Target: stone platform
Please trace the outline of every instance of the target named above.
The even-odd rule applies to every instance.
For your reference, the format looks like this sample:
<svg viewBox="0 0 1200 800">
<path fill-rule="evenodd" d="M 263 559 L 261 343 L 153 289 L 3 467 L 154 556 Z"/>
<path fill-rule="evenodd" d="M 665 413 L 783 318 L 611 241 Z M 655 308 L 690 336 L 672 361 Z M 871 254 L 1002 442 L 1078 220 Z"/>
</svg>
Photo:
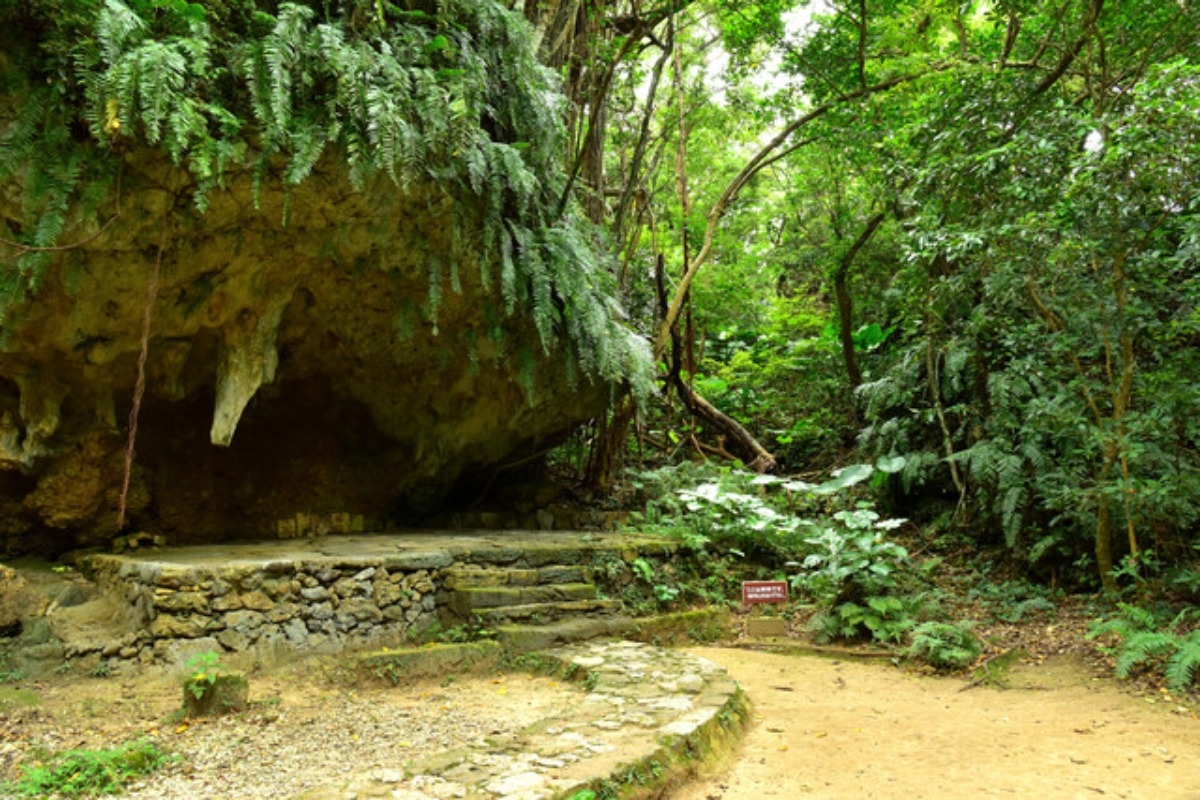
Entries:
<svg viewBox="0 0 1200 800">
<path fill-rule="evenodd" d="M 211 650 L 224 654 L 246 654 L 263 661 L 287 652 L 329 652 L 399 645 L 417 638 L 434 626 L 472 621 L 462 611 L 492 619 L 537 622 L 543 635 L 530 635 L 529 625 L 510 625 L 510 641 L 530 643 L 517 650 L 620 632 L 620 607 L 596 594 L 617 588 L 604 583 L 629 579 L 629 565 L 640 558 L 655 563 L 675 557 L 676 542 L 626 533 L 517 531 L 460 531 L 451 533 L 419 532 L 352 535 L 157 549 L 85 556 L 80 568 L 103 589 L 105 607 L 92 614 L 106 624 L 87 628 L 68 645 L 69 655 L 97 657 L 118 668 L 122 662 L 177 663 L 196 652 Z M 508 610 L 479 606 L 481 593 L 489 597 L 512 596 L 517 604 Z M 581 622 L 562 618 L 572 614 L 585 617 Z M 489 584 L 505 591 L 480 592 Z M 562 596 L 563 602 L 534 602 Z"/>
<path fill-rule="evenodd" d="M 679 544 L 669 539 L 630 533 L 523 530 L 487 530 L 440 532 L 416 531 L 327 536 L 313 538 L 234 542 L 213 545 L 159 548 L 116 554 L 96 554 L 85 557 L 95 567 L 107 564 L 119 564 L 126 572 L 135 571 L 142 575 L 177 574 L 189 570 L 209 571 L 230 568 L 247 568 L 267 571 L 300 561 L 330 562 L 411 570 L 446 567 L 453 563 L 547 565 L 571 554 L 656 550 L 674 552 Z"/>
</svg>

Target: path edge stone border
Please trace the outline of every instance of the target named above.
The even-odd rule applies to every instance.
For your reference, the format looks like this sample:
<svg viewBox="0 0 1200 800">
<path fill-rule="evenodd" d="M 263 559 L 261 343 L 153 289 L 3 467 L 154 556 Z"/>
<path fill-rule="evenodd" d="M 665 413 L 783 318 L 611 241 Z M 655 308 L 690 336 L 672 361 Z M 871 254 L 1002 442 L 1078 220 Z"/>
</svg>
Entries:
<svg viewBox="0 0 1200 800">
<path fill-rule="evenodd" d="M 579 686 L 581 701 L 567 712 L 557 712 L 516 732 L 479 740 L 393 768 L 373 770 L 345 784 L 316 787 L 296 800 L 341 800 L 389 797 L 404 800 L 436 800 L 443 797 L 482 800 L 637 800 L 669 797 L 673 790 L 694 777 L 720 769 L 735 752 L 752 713 L 749 700 L 723 667 L 684 650 L 630 641 L 609 639 L 575 643 L 521 654 L 507 653 L 499 666 L 502 671 L 542 675 Z M 479 644 L 429 649 L 447 659 L 496 653 L 499 647 Z M 411 661 L 404 665 L 405 676 L 424 671 Z"/>
<path fill-rule="evenodd" d="M 556 796 L 556 800 L 571 800 L 587 790 L 593 792 L 596 800 L 645 800 L 668 797 L 669 791 L 700 775 L 704 768 L 717 765 L 735 750 L 751 717 L 752 707 L 748 698 L 738 685 L 730 679 L 734 691 L 727 693 L 723 703 L 711 709 L 711 713 L 688 732 L 661 736 L 654 750 L 619 765 L 609 776 L 581 783 Z M 545 651 L 534 655 L 558 663 L 561 679 L 585 683 L 585 687 L 596 682 L 592 673 L 555 651 Z"/>
</svg>

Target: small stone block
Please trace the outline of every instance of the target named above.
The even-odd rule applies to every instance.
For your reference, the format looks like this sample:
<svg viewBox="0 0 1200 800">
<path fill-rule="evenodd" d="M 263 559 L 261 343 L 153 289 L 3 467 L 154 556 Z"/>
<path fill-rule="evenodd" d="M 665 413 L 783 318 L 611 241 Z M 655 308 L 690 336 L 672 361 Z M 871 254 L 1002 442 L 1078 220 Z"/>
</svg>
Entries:
<svg viewBox="0 0 1200 800">
<path fill-rule="evenodd" d="M 277 534 L 279 539 L 290 539 L 297 538 L 297 524 L 295 519 L 284 519 L 277 522 Z"/>
<path fill-rule="evenodd" d="M 754 637 L 768 637 L 785 636 L 787 632 L 787 621 L 779 617 L 756 617 L 747 620 L 747 635 Z"/>
<path fill-rule="evenodd" d="M 350 533 L 350 515 L 344 512 L 331 514 L 330 529 L 333 533 Z"/>
<path fill-rule="evenodd" d="M 193 718 L 217 716 L 246 710 L 248 703 L 248 681 L 243 673 L 227 673 L 215 677 L 212 682 L 202 684 L 202 691 L 198 694 L 194 691 L 192 681 L 183 689 L 184 705 L 188 716 Z"/>
</svg>

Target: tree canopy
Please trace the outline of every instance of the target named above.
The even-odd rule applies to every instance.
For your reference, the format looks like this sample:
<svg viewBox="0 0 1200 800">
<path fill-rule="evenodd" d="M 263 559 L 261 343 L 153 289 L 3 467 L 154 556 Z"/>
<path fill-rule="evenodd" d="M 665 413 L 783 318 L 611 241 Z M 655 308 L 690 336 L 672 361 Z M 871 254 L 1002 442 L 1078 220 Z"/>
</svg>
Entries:
<svg viewBox="0 0 1200 800">
<path fill-rule="evenodd" d="M 1177 558 L 1190 552 L 1200 511 L 1196 435 L 1197 237 L 1200 230 L 1200 66 L 1195 59 L 1200 10 L 1176 0 L 940 3 L 831 0 L 818 3 L 694 3 L 677 12 L 623 69 L 622 122 L 615 125 L 608 164 L 615 183 L 645 199 L 632 225 L 621 215 L 624 258 L 652 283 L 656 265 L 666 294 L 652 334 L 666 363 L 763 442 L 791 472 L 846 454 L 905 457 L 892 489 L 895 503 L 916 508 L 939 502 L 979 545 L 1000 543 L 1035 571 L 1113 586 L 1120 561 Z M 650 83 L 664 47 L 673 49 L 674 77 Z"/>
</svg>

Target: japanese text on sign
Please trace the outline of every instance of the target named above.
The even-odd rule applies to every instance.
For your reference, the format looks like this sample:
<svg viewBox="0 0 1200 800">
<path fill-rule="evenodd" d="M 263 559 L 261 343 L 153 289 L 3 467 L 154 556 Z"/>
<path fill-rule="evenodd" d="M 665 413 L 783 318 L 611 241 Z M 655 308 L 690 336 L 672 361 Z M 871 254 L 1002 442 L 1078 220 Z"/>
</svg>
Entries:
<svg viewBox="0 0 1200 800">
<path fill-rule="evenodd" d="M 742 583 L 742 598 L 744 604 L 773 603 L 785 603 L 788 598 L 788 590 L 786 581 L 751 581 Z"/>
</svg>

